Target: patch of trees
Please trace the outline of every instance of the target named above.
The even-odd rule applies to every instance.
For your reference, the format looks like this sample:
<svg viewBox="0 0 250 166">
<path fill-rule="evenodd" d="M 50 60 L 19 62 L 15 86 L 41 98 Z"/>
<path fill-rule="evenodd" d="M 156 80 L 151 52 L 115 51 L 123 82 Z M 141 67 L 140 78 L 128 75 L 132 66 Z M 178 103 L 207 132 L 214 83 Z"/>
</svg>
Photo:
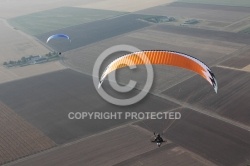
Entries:
<svg viewBox="0 0 250 166">
<path fill-rule="evenodd" d="M 7 67 L 24 66 L 34 64 L 43 63 L 51 61 L 58 60 L 60 58 L 60 54 L 62 53 L 58 52 L 50 52 L 42 56 L 40 55 L 31 55 L 27 57 L 23 57 L 20 59 L 15 61 L 13 60 L 7 61 L 9 62 L 5 62 L 2 64 L 6 67 Z"/>
<path fill-rule="evenodd" d="M 177 20 L 173 17 L 161 16 L 149 16 L 144 18 L 143 19 L 143 20 L 154 23 L 171 22 L 175 21 Z"/>
</svg>

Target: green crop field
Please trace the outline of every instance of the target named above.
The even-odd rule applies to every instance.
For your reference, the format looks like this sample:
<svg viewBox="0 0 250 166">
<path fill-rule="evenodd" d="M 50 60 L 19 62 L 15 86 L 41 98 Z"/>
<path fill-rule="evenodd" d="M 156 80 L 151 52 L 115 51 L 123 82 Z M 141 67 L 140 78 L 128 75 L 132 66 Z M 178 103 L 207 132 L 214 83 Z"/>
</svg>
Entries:
<svg viewBox="0 0 250 166">
<path fill-rule="evenodd" d="M 177 0 L 180 2 L 195 3 L 208 4 L 221 5 L 236 6 L 250 7 L 250 0 Z"/>
<path fill-rule="evenodd" d="M 91 9 L 82 8 L 68 7 L 60 7 L 62 8 L 58 8 L 31 14 L 18 17 L 9 19 L 8 22 L 14 27 L 27 33 L 35 36 L 41 34 L 52 31 L 68 27 L 98 20 L 126 14 L 125 12 L 121 12 L 105 10 Z"/>
</svg>

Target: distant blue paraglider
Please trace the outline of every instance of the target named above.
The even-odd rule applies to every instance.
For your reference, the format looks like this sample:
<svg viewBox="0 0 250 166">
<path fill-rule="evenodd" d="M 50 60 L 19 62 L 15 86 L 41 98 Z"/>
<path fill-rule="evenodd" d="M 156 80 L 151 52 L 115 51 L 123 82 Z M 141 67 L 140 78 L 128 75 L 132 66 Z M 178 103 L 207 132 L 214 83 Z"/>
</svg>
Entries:
<svg viewBox="0 0 250 166">
<path fill-rule="evenodd" d="M 68 39 L 71 43 L 71 40 L 69 36 L 64 34 L 54 34 L 56 35 L 52 35 L 47 39 L 46 43 L 48 43 L 51 39 L 62 38 Z"/>
</svg>

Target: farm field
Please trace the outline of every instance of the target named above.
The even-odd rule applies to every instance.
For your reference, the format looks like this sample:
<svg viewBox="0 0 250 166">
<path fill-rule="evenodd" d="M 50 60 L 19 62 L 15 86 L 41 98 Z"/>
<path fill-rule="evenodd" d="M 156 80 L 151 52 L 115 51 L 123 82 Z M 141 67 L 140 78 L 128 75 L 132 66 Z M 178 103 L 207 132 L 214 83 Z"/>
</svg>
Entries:
<svg viewBox="0 0 250 166">
<path fill-rule="evenodd" d="M 105 10 L 87 9 L 72 7 L 61 7 L 59 8 L 53 9 L 41 12 L 39 12 L 32 14 L 21 16 L 9 19 L 8 21 L 12 26 L 29 34 L 35 36 L 45 33 L 47 33 L 56 30 L 81 24 L 98 20 L 105 19 L 118 16 L 121 15 L 126 14 L 125 12 L 121 12 Z"/>
<path fill-rule="evenodd" d="M 16 0 L 0 2 L 0 32 L 2 36 L 0 40 L 0 115 L 2 119 L 0 123 L 0 165 L 7 166 L 25 166 L 29 165 L 64 166 L 72 165 L 77 166 L 109 165 L 124 166 L 146 165 L 199 166 L 245 166 L 250 164 L 250 141 L 249 101 L 250 61 L 249 57 L 250 45 L 250 34 L 248 34 L 250 11 L 249 1 L 244 0 L 234 1 L 196 0 L 136 0 L 132 1 L 112 0 L 61 0 L 36 2 L 29 0 L 23 0 L 21 4 Z M 187 54 L 199 59 L 210 67 L 218 82 L 218 93 L 216 94 L 210 84 L 193 72 L 172 66 L 154 65 L 154 83 L 147 96 L 141 101 L 133 105 L 121 107 L 106 102 L 97 92 L 92 79 L 93 66 L 101 53 L 105 50 L 116 45 L 128 45 L 136 47 L 141 50 L 170 50 Z M 119 99 L 126 99 L 139 93 L 146 82 L 147 74 L 145 66 L 141 65 L 134 69 L 123 68 L 116 73 L 118 84 L 127 84 L 131 79 L 137 82 L 136 88 L 128 93 L 117 93 L 106 79 L 101 86 L 110 95 Z M 70 118 L 71 113 L 85 113 L 93 113 L 98 112 L 121 113 L 132 112 L 138 113 L 145 112 L 171 112 L 181 114 L 180 119 L 127 119 L 123 117 L 115 119 Z M 11 60 L 17 60 L 30 55 L 43 55 L 54 51 L 60 53 L 61 58 L 57 61 L 47 63 L 18 67 L 7 68 L 2 64 Z M 101 67 L 100 74 L 111 61 L 127 53 L 123 50 L 114 53 L 104 61 Z M 71 40 L 52 40 L 46 44 L 48 36 L 61 33 L 70 35 Z M 152 141 L 155 133 L 160 133 L 164 141 L 160 148 Z M 149 22 L 145 19 L 150 17 L 163 18 L 155 22 Z M 184 23 L 193 19 L 198 21 L 196 25 Z M 175 21 L 167 22 L 169 16 L 174 17 Z"/>
<path fill-rule="evenodd" d="M 215 95 L 211 92 L 209 87 L 205 87 L 197 81 L 193 81 L 199 79 L 198 76 L 189 79 L 179 84 L 174 87 L 163 92 L 164 95 L 177 99 L 182 102 L 188 103 L 199 108 L 204 110 L 208 110 L 209 112 L 216 113 L 224 117 L 226 117 L 235 121 L 246 124 L 248 126 L 250 125 L 248 117 L 249 117 L 249 110 L 248 112 L 249 105 L 247 101 L 249 97 L 248 89 L 250 88 L 248 83 L 250 78 L 250 73 L 245 71 L 241 71 L 230 69 L 217 67 L 213 69 L 217 76 L 217 80 L 220 87 L 217 95 Z M 194 91 L 194 88 L 200 88 L 200 91 Z M 180 92 L 176 93 L 177 89 Z"/>
<path fill-rule="evenodd" d="M 157 161 L 161 164 L 169 163 L 170 165 L 183 164 L 183 163 L 187 164 L 207 166 L 211 166 L 216 165 L 201 157 L 194 154 L 171 142 L 163 145 L 162 148 L 157 148 L 152 144 L 148 146 L 148 140 L 143 140 L 140 138 L 146 137 L 150 137 L 151 133 L 141 129 L 140 127 L 133 125 L 129 125 L 118 128 L 116 128 L 105 133 L 101 133 L 93 137 L 87 138 L 80 142 L 76 142 L 71 144 L 54 150 L 46 154 L 40 155 L 28 160 L 17 163 L 21 166 L 30 164 L 34 164 L 43 165 L 35 161 L 39 160 L 43 161 L 46 158 L 45 164 L 49 166 L 56 165 L 60 165 L 65 166 L 69 164 L 79 165 L 84 162 L 87 165 L 97 165 L 101 164 L 105 166 L 112 165 L 118 165 L 116 166 L 137 164 L 139 163 L 145 165 L 152 165 L 153 161 Z M 135 134 L 139 136 L 133 139 L 131 139 Z M 116 146 L 120 146 L 119 150 L 115 149 Z M 162 157 L 166 153 L 169 155 L 166 157 Z M 67 158 L 68 155 L 76 157 Z M 97 148 L 101 145 L 103 148 L 101 149 Z M 116 151 L 116 154 L 113 154 L 112 151 Z M 76 152 L 72 154 L 72 149 Z M 106 157 L 99 158 L 100 155 Z M 66 156 L 60 159 L 58 159 L 62 156 Z M 14 162 L 13 166 L 18 164 Z M 99 149 L 98 153 L 95 149 Z M 95 157 L 95 160 L 91 159 Z M 113 160 L 107 160 L 111 158 Z"/>
<path fill-rule="evenodd" d="M 211 21 L 231 23 L 238 21 L 245 18 L 250 15 L 250 8 L 244 7 L 232 7 L 217 5 L 219 6 L 213 5 L 192 4 L 179 2 L 175 2 L 168 5 L 164 5 L 150 8 L 136 12 L 136 13 L 143 14 L 160 15 L 177 17 L 178 18 L 192 18 Z"/>
<path fill-rule="evenodd" d="M 1 9 L 0 17 L 4 19 L 8 19 L 30 14 L 43 11 L 67 6 L 70 7 L 76 6 L 84 4 L 92 3 L 98 1 L 102 1 L 100 0 L 83 0 L 85 1 L 79 0 L 70 0 L 72 1 L 64 0 L 58 0 L 54 1 L 48 0 L 39 1 L 27 0 L 23 0 L 20 4 L 20 1 L 18 0 L 14 0 L 10 1 L 0 1 L 0 11 Z"/>
<path fill-rule="evenodd" d="M 0 165 L 26 156 L 34 154 L 53 147 L 56 145 L 51 139 L 44 135 L 41 131 L 37 129 L 26 121 L 21 117 L 19 116 L 12 110 L 1 101 L 0 102 L 0 114 L 1 118 L 0 125 L 0 143 L 1 147 L 0 152 Z"/>
<path fill-rule="evenodd" d="M 68 118 L 69 112 L 100 112 L 104 111 L 115 112 L 126 112 L 124 111 L 139 112 L 140 110 L 149 111 L 153 110 L 156 111 L 164 110 L 167 105 L 169 107 L 166 110 L 175 108 L 177 105 L 171 102 L 166 101 L 163 99 L 150 95 L 140 104 L 129 107 L 119 107 L 108 103 L 101 98 L 96 91 L 91 77 L 68 69 L 63 70 L 38 76 L 0 85 L 0 99 L 21 117 L 40 130 L 51 139 L 58 144 L 63 144 L 112 128 L 129 122 L 130 121 L 125 119 L 111 120 L 107 120 L 103 119 L 99 120 L 92 119 L 76 119 L 72 120 Z M 157 105 L 157 108 L 153 105 Z"/>
<path fill-rule="evenodd" d="M 63 52 L 75 49 L 83 46 L 103 40 L 109 38 L 117 36 L 149 26 L 150 24 L 146 22 L 143 22 L 137 19 L 142 17 L 142 15 L 134 14 L 127 14 L 129 15 L 124 15 L 120 17 L 117 17 L 105 20 L 100 20 L 93 22 L 78 25 L 46 33 L 37 36 L 37 38 L 41 41 L 45 43 L 48 37 L 52 34 L 62 33 L 62 32 L 69 35 L 73 39 L 71 43 L 67 41 L 63 41 L 51 42 L 49 44 L 50 47 L 57 51 Z"/>
<path fill-rule="evenodd" d="M 250 2 L 247 0 L 240 0 L 236 1 L 230 0 L 219 0 L 221 1 L 213 0 L 177 0 L 180 2 L 192 3 L 205 4 L 221 5 L 232 6 L 237 6 L 250 7 Z"/>
<path fill-rule="evenodd" d="M 221 66 L 225 66 L 231 68 L 241 69 L 243 70 L 247 69 L 248 65 L 249 67 L 250 61 L 249 50 L 250 49 L 246 48 L 247 49 L 239 53 L 239 55 L 235 57 L 233 57 L 225 61 L 220 64 Z M 250 70 L 245 70 L 248 71 Z"/>
<path fill-rule="evenodd" d="M 245 35 L 237 36 L 233 33 L 226 32 L 222 33 L 215 31 L 195 30 L 190 28 L 178 27 L 166 25 L 158 25 L 145 28 L 120 36 L 105 40 L 76 49 L 68 51 L 65 54 L 63 64 L 66 66 L 89 75 L 91 75 L 95 59 L 106 49 L 118 43 L 132 45 L 142 50 L 169 50 L 181 52 L 194 56 L 204 61 L 207 65 L 212 66 L 226 59 L 228 59 L 236 53 L 238 49 L 245 47 L 250 41 Z M 159 93 L 193 76 L 193 73 L 179 68 L 156 65 L 154 67 L 155 76 L 153 88 L 151 90 L 152 93 Z M 144 74 L 143 70 L 140 70 L 134 74 L 125 69 L 121 71 L 124 71 L 120 81 L 125 82 L 130 78 L 139 82 L 140 83 L 144 83 Z M 104 67 L 109 63 L 112 59 L 105 61 Z M 114 57 L 118 57 L 122 54 L 114 55 Z"/>
<path fill-rule="evenodd" d="M 232 124 L 224 122 L 218 119 L 215 119 L 210 116 L 204 115 L 190 109 L 185 108 L 181 108 L 174 111 L 180 111 L 182 114 L 182 118 L 179 120 L 175 120 L 169 128 L 168 128 L 163 136 L 170 140 L 188 150 L 197 154 L 206 159 L 217 165 L 227 165 L 231 166 L 238 165 L 246 165 L 250 156 L 250 148 L 249 150 L 250 142 L 250 135 L 249 131 L 243 130 L 238 128 Z M 158 126 L 163 124 L 162 120 L 161 122 L 151 120 L 143 123 L 139 122 L 137 124 L 142 127 L 146 129 L 150 128 L 153 130 L 157 130 Z M 147 122 L 147 126 L 143 125 Z M 221 151 L 223 151 L 223 155 L 221 155 Z"/>
<path fill-rule="evenodd" d="M 109 10 L 120 11 L 133 12 L 144 9 L 156 6 L 162 5 L 169 4 L 175 1 L 176 0 L 138 0 L 130 1 L 128 5 L 127 1 L 119 0 L 103 0 L 101 1 L 94 1 L 94 2 L 83 5 L 77 6 L 78 7 L 87 8 L 100 9 Z"/>
<path fill-rule="evenodd" d="M 18 30 L 13 29 L 10 25 L 7 24 L 6 20 L 1 19 L 0 22 L 0 35 L 2 36 L 0 40 L 0 48 L 1 52 L 0 61 L 0 83 L 10 82 L 15 80 L 46 73 L 64 69 L 65 67 L 58 62 L 54 62 L 48 63 L 41 65 L 30 66 L 18 68 L 5 68 L 3 65 L 4 62 L 15 61 L 19 60 L 23 57 L 27 57 L 31 55 L 43 55 L 49 52 L 50 50 L 37 41 L 37 39 L 22 32 Z"/>
</svg>

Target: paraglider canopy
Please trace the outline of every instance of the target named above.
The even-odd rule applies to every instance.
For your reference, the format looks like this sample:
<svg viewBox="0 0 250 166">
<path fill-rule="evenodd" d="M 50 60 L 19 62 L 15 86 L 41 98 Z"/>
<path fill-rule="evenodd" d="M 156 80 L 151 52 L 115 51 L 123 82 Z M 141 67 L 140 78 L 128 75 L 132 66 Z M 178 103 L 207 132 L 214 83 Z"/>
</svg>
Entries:
<svg viewBox="0 0 250 166">
<path fill-rule="evenodd" d="M 71 40 L 69 36 L 64 34 L 53 34 L 55 35 L 51 35 L 50 38 L 49 36 L 46 42 L 47 43 L 52 39 L 63 38 L 68 39 L 71 43 Z"/>
<path fill-rule="evenodd" d="M 144 51 L 128 54 L 116 59 L 107 66 L 101 77 L 98 87 L 100 87 L 106 76 L 113 71 L 114 71 L 120 68 L 133 65 L 144 65 L 148 64 L 167 65 L 179 67 L 190 70 L 197 73 L 198 74 L 208 81 L 213 87 L 215 92 L 217 93 L 218 86 L 214 75 L 209 67 L 199 60 L 189 55 L 172 51 L 162 50 L 153 50 L 151 51 Z M 146 62 L 142 60 L 144 59 L 148 59 L 150 61 L 145 63 Z"/>
</svg>

